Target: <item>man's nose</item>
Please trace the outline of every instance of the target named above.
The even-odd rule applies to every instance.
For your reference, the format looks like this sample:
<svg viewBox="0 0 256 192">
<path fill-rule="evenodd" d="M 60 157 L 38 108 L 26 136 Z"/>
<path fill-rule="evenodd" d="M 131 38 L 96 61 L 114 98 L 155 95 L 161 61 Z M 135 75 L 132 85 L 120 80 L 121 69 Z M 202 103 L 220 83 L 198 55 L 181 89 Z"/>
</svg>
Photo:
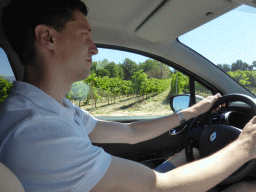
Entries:
<svg viewBox="0 0 256 192">
<path fill-rule="evenodd" d="M 92 40 L 91 41 L 90 52 L 94 55 L 98 54 L 98 50 L 96 46 Z"/>
</svg>

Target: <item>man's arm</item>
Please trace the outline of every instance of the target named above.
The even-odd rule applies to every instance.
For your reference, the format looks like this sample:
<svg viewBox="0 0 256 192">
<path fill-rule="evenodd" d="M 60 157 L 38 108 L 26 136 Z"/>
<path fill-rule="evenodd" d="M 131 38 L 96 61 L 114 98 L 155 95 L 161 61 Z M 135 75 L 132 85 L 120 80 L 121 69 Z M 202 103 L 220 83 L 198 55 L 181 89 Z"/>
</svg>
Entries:
<svg viewBox="0 0 256 192">
<path fill-rule="evenodd" d="M 254 117 L 246 126 L 240 135 L 239 138 L 224 148 L 212 155 L 203 159 L 187 164 L 165 173 L 158 173 L 141 164 L 127 160 L 115 157 L 113 157 L 110 165 L 107 171 L 101 179 L 93 189 L 92 191 L 150 191 L 158 191 L 156 192 L 166 191 L 185 192 L 183 191 L 198 192 L 205 192 L 219 183 L 230 175 L 245 163 L 250 160 L 256 157 L 256 117 Z"/>
<path fill-rule="evenodd" d="M 89 135 L 90 140 L 94 143 L 127 143 L 132 144 L 151 139 L 156 137 L 166 132 L 171 129 L 176 127 L 180 125 L 180 122 L 178 118 L 175 114 L 170 115 L 154 119 L 137 121 L 132 123 L 122 123 L 107 121 L 103 121 L 99 120 L 93 130 Z M 186 120 L 191 119 L 189 118 L 195 117 L 194 113 L 189 109 L 183 111 Z"/>
<path fill-rule="evenodd" d="M 156 192 L 169 191 L 182 192 L 186 191 L 193 192 L 205 192 L 219 183 L 226 178 L 249 160 L 246 152 L 239 150 L 238 143 L 236 142 L 212 155 L 211 156 L 177 168 L 167 173 L 159 173 L 141 164 L 131 161 L 123 159 L 117 157 L 113 157 L 109 168 L 97 185 L 91 190 L 96 192 L 105 191 L 139 191 Z"/>
<path fill-rule="evenodd" d="M 124 124 L 116 122 L 104 121 L 98 121 L 93 131 L 89 135 L 91 141 L 95 143 L 128 143 L 132 144 L 151 139 L 156 137 L 180 125 L 180 122 L 178 118 L 175 114 L 170 115 L 159 118 L 148 120 L 137 121 L 132 123 Z M 182 111 L 186 121 L 201 114 L 209 110 L 212 105 L 221 95 L 216 95 L 212 96 L 206 98 L 197 104 L 187 109 Z"/>
</svg>

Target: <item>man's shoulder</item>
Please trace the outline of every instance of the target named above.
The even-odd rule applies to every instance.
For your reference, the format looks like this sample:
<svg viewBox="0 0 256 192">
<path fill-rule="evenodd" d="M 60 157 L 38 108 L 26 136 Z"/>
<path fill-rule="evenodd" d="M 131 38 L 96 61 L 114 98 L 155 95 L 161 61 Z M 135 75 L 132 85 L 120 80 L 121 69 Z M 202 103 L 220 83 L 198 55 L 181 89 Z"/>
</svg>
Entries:
<svg viewBox="0 0 256 192">
<path fill-rule="evenodd" d="M 29 102 L 29 100 L 23 97 L 22 96 L 15 93 L 11 93 L 4 101 L 1 105 L 0 108 L 0 126 L 3 119 L 8 118 L 12 118 L 12 122 L 13 121 L 15 120 L 15 116 L 19 117 L 19 116 L 23 115 L 27 112 L 29 111 L 29 107 L 28 109 L 27 106 Z"/>
<path fill-rule="evenodd" d="M 28 98 L 14 92 L 11 92 L 10 94 L 4 101 L 1 105 L 0 108 L 0 119 L 4 118 L 7 116 L 11 116 L 13 119 L 16 115 L 21 116 L 26 116 L 26 114 L 29 114 L 29 116 L 32 116 L 37 114 L 40 109 L 37 105 Z"/>
<path fill-rule="evenodd" d="M 27 98 L 21 95 L 13 93 L 8 96 L 1 105 L 0 108 L 0 137 L 2 140 L 4 136 L 8 133 L 17 129 L 23 128 L 26 126 L 36 125 L 41 124 L 41 125 L 48 120 L 49 122 L 49 118 L 50 116 L 53 121 L 54 115 L 54 114 L 49 111 L 47 111 L 47 112 L 39 107 L 34 103 Z M 54 118 L 56 122 L 60 123 L 57 118 Z"/>
</svg>

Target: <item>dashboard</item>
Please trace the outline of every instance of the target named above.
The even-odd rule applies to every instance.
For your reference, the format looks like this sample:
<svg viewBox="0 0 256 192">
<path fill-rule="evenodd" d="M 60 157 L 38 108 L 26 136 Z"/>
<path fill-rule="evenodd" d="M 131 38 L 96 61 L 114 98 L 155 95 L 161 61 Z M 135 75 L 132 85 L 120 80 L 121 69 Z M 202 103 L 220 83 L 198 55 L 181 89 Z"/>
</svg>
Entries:
<svg viewBox="0 0 256 192">
<path fill-rule="evenodd" d="M 237 111 L 221 111 L 216 113 L 209 119 L 209 123 L 207 124 L 224 124 L 236 127 L 241 129 L 245 128 L 244 127 L 250 120 L 254 115 L 251 113 L 247 112 L 243 112 L 243 109 L 241 112 Z"/>
</svg>

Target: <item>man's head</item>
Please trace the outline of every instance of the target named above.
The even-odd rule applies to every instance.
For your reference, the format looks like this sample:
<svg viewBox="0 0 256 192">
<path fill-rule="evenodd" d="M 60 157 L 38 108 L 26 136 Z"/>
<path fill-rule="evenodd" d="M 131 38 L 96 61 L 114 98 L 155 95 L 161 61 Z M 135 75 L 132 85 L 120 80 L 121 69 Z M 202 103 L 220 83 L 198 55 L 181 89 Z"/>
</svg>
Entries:
<svg viewBox="0 0 256 192">
<path fill-rule="evenodd" d="M 40 2 L 33 0 L 12 0 L 11 4 L 3 10 L 3 28 L 9 42 L 14 50 L 18 55 L 23 65 L 33 65 L 37 57 L 46 57 L 45 59 L 53 58 L 73 62 L 73 66 L 77 63 L 74 62 L 80 62 L 84 59 L 90 63 L 91 56 L 97 54 L 97 50 L 91 39 L 91 30 L 90 25 L 85 16 L 87 16 L 87 9 L 84 3 L 79 0 L 45 0 Z M 78 32 L 88 34 L 86 38 L 81 36 Z M 85 48 L 87 45 L 87 50 L 80 50 Z"/>
</svg>

